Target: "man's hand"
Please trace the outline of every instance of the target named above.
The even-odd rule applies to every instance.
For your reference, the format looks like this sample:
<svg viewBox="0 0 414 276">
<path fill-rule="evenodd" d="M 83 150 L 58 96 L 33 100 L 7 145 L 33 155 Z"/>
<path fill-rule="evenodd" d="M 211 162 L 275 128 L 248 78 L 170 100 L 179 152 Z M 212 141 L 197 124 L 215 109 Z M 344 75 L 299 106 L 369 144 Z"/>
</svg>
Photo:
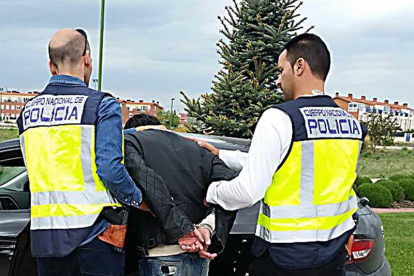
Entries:
<svg viewBox="0 0 414 276">
<path fill-rule="evenodd" d="M 197 252 L 200 250 L 204 249 L 203 245 L 202 245 L 205 241 L 203 237 L 203 235 L 198 229 L 194 229 L 194 230 L 185 236 L 181 238 L 180 238 L 178 242 L 182 250 L 188 252 Z"/>
<path fill-rule="evenodd" d="M 200 250 L 198 253 L 201 258 L 209 259 L 213 259 L 217 257 L 217 254 L 215 253 L 210 253 L 205 250 Z"/>
<path fill-rule="evenodd" d="M 202 249 L 198 252 L 200 257 L 202 258 L 209 259 L 213 259 L 218 255 L 214 253 L 214 254 L 208 252 L 208 248 L 211 243 L 211 235 L 210 231 L 206 228 L 200 227 L 199 230 L 203 237 L 205 241 L 204 248 Z"/>
<path fill-rule="evenodd" d="M 211 235 L 210 231 L 207 228 L 201 227 L 199 228 L 198 229 L 199 233 L 200 233 L 203 240 L 204 240 L 204 244 L 208 247 L 210 244 L 211 246 Z"/>
<path fill-rule="evenodd" d="M 198 252 L 201 258 L 209 259 L 213 259 L 218 256 L 214 252 L 213 254 L 208 252 L 208 248 L 211 243 L 211 235 L 210 231 L 206 228 L 200 227 L 187 235 L 183 237 L 178 241 L 182 250 L 188 252 Z"/>
<path fill-rule="evenodd" d="M 204 148 L 211 152 L 213 154 L 217 156 L 219 156 L 219 149 L 215 147 L 211 144 L 204 141 L 200 140 L 196 138 L 188 137 L 185 138 L 187 139 L 198 143 L 199 146 Z"/>
</svg>

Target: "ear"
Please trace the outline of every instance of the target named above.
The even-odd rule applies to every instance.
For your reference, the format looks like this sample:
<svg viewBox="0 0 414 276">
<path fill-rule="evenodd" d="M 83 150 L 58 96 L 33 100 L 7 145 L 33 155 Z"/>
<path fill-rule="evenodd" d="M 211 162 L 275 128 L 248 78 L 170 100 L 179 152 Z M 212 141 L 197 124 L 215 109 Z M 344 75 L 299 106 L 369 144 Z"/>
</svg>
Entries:
<svg viewBox="0 0 414 276">
<path fill-rule="evenodd" d="M 92 66 L 92 60 L 90 56 L 90 50 L 87 50 L 84 57 L 83 56 L 85 66 L 88 68 Z"/>
<path fill-rule="evenodd" d="M 50 59 L 48 64 L 49 66 L 50 72 L 53 76 L 56 75 L 57 75 L 57 69 L 53 64 L 51 60 Z"/>
<path fill-rule="evenodd" d="M 307 64 L 305 60 L 302 58 L 300 58 L 296 61 L 295 66 L 295 73 L 297 76 L 301 76 L 304 72 L 306 68 Z"/>
</svg>

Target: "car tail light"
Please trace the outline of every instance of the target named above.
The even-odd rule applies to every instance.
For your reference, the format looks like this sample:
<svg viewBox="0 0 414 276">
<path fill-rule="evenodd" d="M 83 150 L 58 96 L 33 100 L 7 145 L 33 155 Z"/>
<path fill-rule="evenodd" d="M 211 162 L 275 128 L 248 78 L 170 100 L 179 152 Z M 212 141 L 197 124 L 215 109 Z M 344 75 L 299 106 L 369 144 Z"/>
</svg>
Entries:
<svg viewBox="0 0 414 276">
<path fill-rule="evenodd" d="M 363 240 L 355 239 L 353 245 L 352 244 L 351 255 L 351 260 L 347 263 L 353 263 L 365 261 L 367 259 L 368 259 L 372 251 L 372 249 L 374 245 L 374 240 L 365 239 Z"/>
</svg>

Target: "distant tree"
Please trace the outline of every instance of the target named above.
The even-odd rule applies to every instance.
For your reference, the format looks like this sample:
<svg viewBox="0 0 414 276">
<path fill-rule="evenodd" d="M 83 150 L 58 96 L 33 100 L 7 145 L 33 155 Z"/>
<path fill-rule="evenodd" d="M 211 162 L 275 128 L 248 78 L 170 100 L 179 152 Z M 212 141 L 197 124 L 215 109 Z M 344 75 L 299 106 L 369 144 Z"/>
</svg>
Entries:
<svg viewBox="0 0 414 276">
<path fill-rule="evenodd" d="M 161 123 L 163 125 L 169 129 L 170 129 L 171 112 L 170 111 L 166 111 L 160 110 L 157 112 L 157 116 L 156 116 Z M 172 127 L 175 128 L 179 125 L 179 121 L 180 119 L 176 113 L 174 112 L 173 111 L 173 116 Z"/>
<path fill-rule="evenodd" d="M 225 40 L 220 39 L 217 45 L 217 51 L 220 56 L 219 62 L 223 67 L 215 76 L 210 94 L 202 94 L 200 98 L 190 99 L 182 92 L 184 103 L 189 116 L 201 122 L 201 129 L 197 128 L 191 130 L 197 132 L 207 132 L 219 135 L 248 138 L 252 137 L 255 126 L 262 112 L 273 105 L 281 102 L 281 95 L 276 85 L 278 74 L 277 67 L 278 57 L 285 43 L 295 36 L 297 31 L 302 29 L 301 25 L 306 18 L 296 21 L 300 15 L 296 12 L 303 3 L 296 0 L 243 0 L 239 1 L 233 0 L 234 5 L 225 7 L 227 13 L 226 17 L 218 17 L 223 27 L 219 32 L 224 35 Z"/>
<path fill-rule="evenodd" d="M 382 114 L 373 113 L 369 113 L 367 120 L 363 122 L 368 129 L 368 133 L 371 143 L 371 147 L 376 154 L 376 146 L 386 145 L 392 140 L 395 133 L 402 130 L 398 124 L 397 119 L 390 114 L 384 117 Z"/>
<path fill-rule="evenodd" d="M 187 117 L 187 122 L 185 123 L 185 127 L 187 131 L 187 132 L 194 133 L 203 133 L 203 123 L 200 121 L 192 117 Z"/>
</svg>

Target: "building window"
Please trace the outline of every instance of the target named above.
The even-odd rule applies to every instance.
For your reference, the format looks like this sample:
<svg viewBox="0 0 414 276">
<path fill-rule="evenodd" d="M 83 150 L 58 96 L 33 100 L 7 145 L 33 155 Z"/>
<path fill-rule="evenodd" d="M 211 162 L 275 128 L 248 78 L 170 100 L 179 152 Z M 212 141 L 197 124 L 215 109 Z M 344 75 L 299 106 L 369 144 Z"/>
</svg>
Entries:
<svg viewBox="0 0 414 276">
<path fill-rule="evenodd" d="M 352 102 L 348 104 L 348 111 L 351 112 L 357 112 L 358 110 L 358 104 L 356 103 L 352 103 Z"/>
<path fill-rule="evenodd" d="M 11 110 L 15 110 L 15 106 L 13 105 L 11 105 Z"/>
<path fill-rule="evenodd" d="M 8 105 L 7 104 L 5 109 L 7 110 L 10 109 L 10 106 Z"/>
<path fill-rule="evenodd" d="M 20 106 L 16 106 L 16 110 L 20 110 Z"/>
</svg>

